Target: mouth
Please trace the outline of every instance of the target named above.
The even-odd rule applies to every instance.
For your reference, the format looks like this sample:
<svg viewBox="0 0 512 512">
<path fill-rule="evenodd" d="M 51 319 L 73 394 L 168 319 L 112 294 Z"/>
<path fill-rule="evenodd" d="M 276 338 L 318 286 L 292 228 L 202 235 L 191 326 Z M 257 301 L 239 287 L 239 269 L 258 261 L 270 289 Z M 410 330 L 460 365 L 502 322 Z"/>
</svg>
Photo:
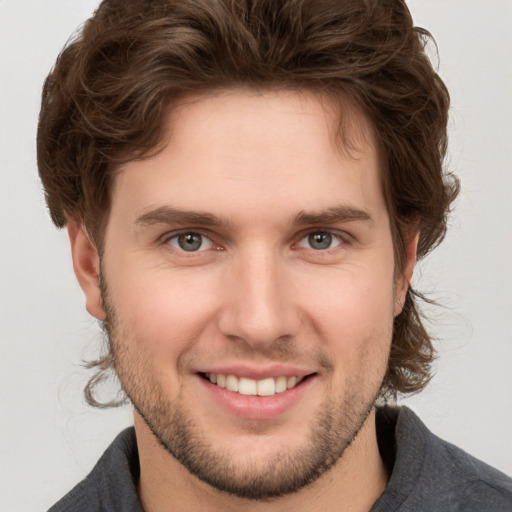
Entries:
<svg viewBox="0 0 512 512">
<path fill-rule="evenodd" d="M 289 367 L 258 370 L 251 368 L 240 366 L 236 368 L 226 368 L 222 370 L 218 368 L 216 372 L 201 370 L 197 374 L 199 382 L 204 383 L 203 389 L 207 392 L 208 408 L 212 403 L 216 412 L 216 405 L 229 414 L 247 420 L 272 420 L 279 417 L 300 403 L 308 397 L 315 397 L 317 393 L 321 392 L 316 384 L 319 376 L 316 372 L 307 373 L 299 369 L 295 371 Z"/>
<path fill-rule="evenodd" d="M 259 380 L 229 374 L 205 373 L 200 373 L 199 375 L 213 384 L 219 387 L 238 394 L 248 396 L 272 396 L 293 389 L 306 379 L 310 378 L 313 374 L 302 376 L 282 376 L 270 377 Z"/>
</svg>

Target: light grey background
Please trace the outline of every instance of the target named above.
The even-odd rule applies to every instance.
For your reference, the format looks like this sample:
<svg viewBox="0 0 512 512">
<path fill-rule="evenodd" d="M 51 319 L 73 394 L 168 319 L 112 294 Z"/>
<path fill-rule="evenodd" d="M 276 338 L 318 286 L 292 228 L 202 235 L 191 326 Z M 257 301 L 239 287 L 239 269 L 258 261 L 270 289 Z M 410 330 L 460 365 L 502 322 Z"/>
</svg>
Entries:
<svg viewBox="0 0 512 512">
<path fill-rule="evenodd" d="M 45 510 L 88 472 L 116 433 L 131 421 L 129 408 L 100 412 L 84 405 L 81 392 L 88 375 L 81 367 L 81 360 L 94 355 L 99 340 L 97 324 L 85 313 L 83 297 L 73 275 L 66 233 L 55 231 L 46 213 L 35 165 L 35 136 L 41 83 L 69 35 L 98 5 L 94 0 L 0 0 L 0 269 L 1 410 L 0 477 L 0 510 L 7 512 Z M 448 308 L 433 310 L 440 357 L 434 380 L 423 394 L 407 401 L 436 433 L 512 475 L 512 241 L 511 230 L 512 208 L 512 64 L 512 1 L 504 0 L 410 0 L 415 23 L 429 28 L 439 44 L 442 74 L 449 87 L 453 101 L 450 129 L 451 144 L 448 165 L 463 179 L 463 189 L 446 243 L 419 269 L 415 278 L 420 289 L 431 290 Z"/>
</svg>

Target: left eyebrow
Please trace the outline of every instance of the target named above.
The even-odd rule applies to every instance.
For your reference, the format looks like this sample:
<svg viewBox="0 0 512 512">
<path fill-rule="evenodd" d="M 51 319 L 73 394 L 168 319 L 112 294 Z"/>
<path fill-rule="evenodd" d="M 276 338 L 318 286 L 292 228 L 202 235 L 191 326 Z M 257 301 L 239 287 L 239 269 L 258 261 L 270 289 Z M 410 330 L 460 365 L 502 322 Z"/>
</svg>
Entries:
<svg viewBox="0 0 512 512">
<path fill-rule="evenodd" d="M 347 206 L 337 206 L 318 212 L 307 212 L 303 211 L 296 215 L 293 221 L 293 225 L 300 225 L 333 224 L 341 222 L 365 221 L 373 224 L 374 220 L 367 211 Z"/>
</svg>

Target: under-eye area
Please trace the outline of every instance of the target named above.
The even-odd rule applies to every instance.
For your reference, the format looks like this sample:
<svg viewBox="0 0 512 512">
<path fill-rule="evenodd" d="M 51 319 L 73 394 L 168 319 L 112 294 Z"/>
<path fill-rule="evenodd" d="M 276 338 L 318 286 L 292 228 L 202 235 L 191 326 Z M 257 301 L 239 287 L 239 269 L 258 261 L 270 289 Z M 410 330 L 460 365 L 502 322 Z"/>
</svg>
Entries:
<svg viewBox="0 0 512 512">
<path fill-rule="evenodd" d="M 284 376 L 270 377 L 259 380 L 243 377 L 238 377 L 234 375 L 230 375 L 211 373 L 198 373 L 201 377 L 213 384 L 230 391 L 249 396 L 272 396 L 296 387 L 314 375 L 314 373 L 304 376 Z"/>
</svg>

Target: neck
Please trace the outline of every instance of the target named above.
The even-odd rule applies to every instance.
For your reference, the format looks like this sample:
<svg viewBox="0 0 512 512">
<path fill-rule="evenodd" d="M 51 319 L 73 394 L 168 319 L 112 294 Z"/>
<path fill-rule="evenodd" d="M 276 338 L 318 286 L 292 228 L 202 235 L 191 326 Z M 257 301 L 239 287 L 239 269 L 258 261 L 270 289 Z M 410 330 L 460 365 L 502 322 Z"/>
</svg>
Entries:
<svg viewBox="0 0 512 512">
<path fill-rule="evenodd" d="M 201 510 L 205 512 L 222 510 L 252 512 L 266 511 L 297 512 L 329 511 L 340 510 L 355 512 L 369 511 L 384 490 L 388 479 L 386 468 L 380 456 L 377 443 L 375 423 L 375 410 L 369 415 L 359 433 L 334 466 L 313 483 L 293 494 L 265 501 L 255 501 L 243 499 L 218 491 L 189 473 L 183 466 L 162 447 L 139 415 L 135 411 L 135 427 L 138 445 L 141 473 L 138 490 L 143 507 L 146 512 L 159 512 L 168 510 L 171 502 L 174 509 L 185 512 Z"/>
</svg>

